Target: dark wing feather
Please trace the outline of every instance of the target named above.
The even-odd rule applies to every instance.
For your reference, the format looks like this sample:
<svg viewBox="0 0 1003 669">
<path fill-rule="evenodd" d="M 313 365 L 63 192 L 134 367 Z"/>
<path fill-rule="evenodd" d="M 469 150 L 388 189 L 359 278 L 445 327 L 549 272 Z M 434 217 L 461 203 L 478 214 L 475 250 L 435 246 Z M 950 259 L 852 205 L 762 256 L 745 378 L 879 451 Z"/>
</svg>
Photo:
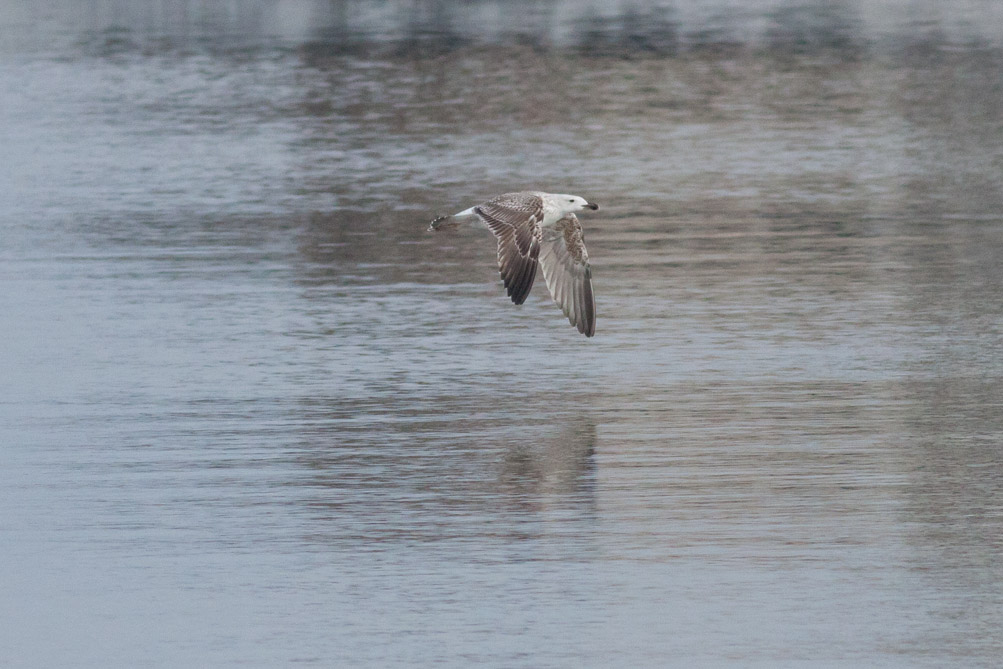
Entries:
<svg viewBox="0 0 1003 669">
<path fill-rule="evenodd" d="M 589 337 L 594 336 L 596 317 L 595 302 L 591 279 L 591 270 L 581 225 L 574 214 L 569 214 L 557 222 L 553 228 L 546 230 L 543 234 L 539 259 L 547 285 L 552 297 L 579 332 Z"/>
<path fill-rule="evenodd" d="M 500 273 L 509 296 L 515 304 L 523 304 L 532 287 L 536 276 L 542 235 L 539 223 L 543 217 L 542 200 L 537 195 L 522 193 L 513 193 L 500 196 L 474 208 L 474 212 L 485 222 L 498 239 L 498 262 Z"/>
</svg>

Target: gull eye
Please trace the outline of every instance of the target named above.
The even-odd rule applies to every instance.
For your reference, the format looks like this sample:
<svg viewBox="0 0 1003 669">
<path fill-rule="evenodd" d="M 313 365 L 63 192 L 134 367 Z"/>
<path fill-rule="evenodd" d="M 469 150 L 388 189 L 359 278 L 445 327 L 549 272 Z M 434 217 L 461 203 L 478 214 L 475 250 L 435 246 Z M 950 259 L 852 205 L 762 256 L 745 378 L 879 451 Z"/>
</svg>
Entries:
<svg viewBox="0 0 1003 669">
<path fill-rule="evenodd" d="M 569 202 L 574 203 L 574 200 L 572 199 L 570 199 Z"/>
</svg>

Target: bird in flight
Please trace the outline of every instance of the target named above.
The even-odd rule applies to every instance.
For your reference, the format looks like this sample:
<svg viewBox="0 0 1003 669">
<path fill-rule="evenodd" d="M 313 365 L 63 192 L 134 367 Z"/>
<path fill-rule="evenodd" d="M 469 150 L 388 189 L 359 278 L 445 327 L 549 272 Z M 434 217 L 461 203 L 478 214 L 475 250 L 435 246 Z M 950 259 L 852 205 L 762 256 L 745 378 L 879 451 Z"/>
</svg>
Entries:
<svg viewBox="0 0 1003 669">
<path fill-rule="evenodd" d="M 532 288 L 538 267 L 542 267 L 544 278 L 551 296 L 578 331 L 588 337 L 594 336 L 596 316 L 590 266 L 582 227 L 574 212 L 587 209 L 598 210 L 599 206 L 579 196 L 538 192 L 506 193 L 451 216 L 442 216 L 432 221 L 428 229 L 435 231 L 450 226 L 451 219 L 475 216 L 489 228 L 497 239 L 497 254 L 500 273 L 508 294 L 514 304 L 522 304 Z"/>
</svg>

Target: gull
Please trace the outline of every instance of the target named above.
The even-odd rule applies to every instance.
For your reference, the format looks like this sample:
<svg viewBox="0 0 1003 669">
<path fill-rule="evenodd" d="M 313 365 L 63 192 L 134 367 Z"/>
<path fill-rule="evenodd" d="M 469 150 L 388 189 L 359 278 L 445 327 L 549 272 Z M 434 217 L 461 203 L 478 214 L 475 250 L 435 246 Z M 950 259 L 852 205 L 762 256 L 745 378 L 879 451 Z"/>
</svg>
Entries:
<svg viewBox="0 0 1003 669">
<path fill-rule="evenodd" d="M 574 212 L 587 209 L 598 210 L 599 206 L 579 196 L 538 192 L 520 192 L 501 195 L 451 216 L 442 216 L 432 221 L 428 230 L 441 230 L 449 219 L 477 216 L 497 238 L 497 256 L 500 273 L 509 296 L 514 304 L 520 305 L 525 301 L 533 285 L 537 270 L 541 266 L 551 297 L 581 334 L 590 337 L 594 336 L 596 315 L 589 260 L 582 227 Z"/>
</svg>

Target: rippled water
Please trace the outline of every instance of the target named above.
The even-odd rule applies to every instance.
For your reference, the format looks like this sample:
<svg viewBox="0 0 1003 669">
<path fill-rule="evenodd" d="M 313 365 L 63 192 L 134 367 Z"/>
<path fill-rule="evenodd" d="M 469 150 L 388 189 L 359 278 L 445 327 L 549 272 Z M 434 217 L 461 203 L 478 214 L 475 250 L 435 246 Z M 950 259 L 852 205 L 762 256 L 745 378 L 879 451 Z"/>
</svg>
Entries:
<svg viewBox="0 0 1003 669">
<path fill-rule="evenodd" d="M 967 3 L 945 17 L 931 4 L 752 3 L 740 14 L 725 1 L 580 15 L 574 4 L 513 3 L 530 18 L 516 25 L 505 3 L 267 3 L 156 3 L 10 4 L 0 24 L 0 370 L 0 658 L 6 666 L 592 666 L 996 666 L 1003 655 L 1003 269 L 1003 42 Z M 503 296 L 487 232 L 426 233 L 428 219 L 522 187 L 578 193 L 604 206 L 584 217 L 599 310 L 595 339 L 578 336 L 539 286 L 518 309 Z"/>
</svg>

